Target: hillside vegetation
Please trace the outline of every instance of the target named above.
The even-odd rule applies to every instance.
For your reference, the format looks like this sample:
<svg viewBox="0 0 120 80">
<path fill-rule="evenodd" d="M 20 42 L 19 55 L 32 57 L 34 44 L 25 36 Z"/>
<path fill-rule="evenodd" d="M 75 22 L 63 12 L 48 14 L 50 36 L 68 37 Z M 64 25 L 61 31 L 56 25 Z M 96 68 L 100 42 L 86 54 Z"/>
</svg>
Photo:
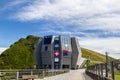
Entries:
<svg viewBox="0 0 120 80">
<path fill-rule="evenodd" d="M 89 58 L 91 62 L 96 64 L 97 63 L 106 62 L 106 56 L 100 53 L 84 48 L 81 48 L 82 53 L 82 57 L 87 58 Z M 108 57 L 110 61 L 111 60 L 116 60 L 114 58 L 110 57 Z"/>
<path fill-rule="evenodd" d="M 16 42 L 10 46 L 10 48 L 3 52 L 1 56 L 0 54 L 0 69 L 16 69 L 29 68 L 33 68 L 35 64 L 34 57 L 34 51 L 35 45 L 37 41 L 39 38 L 40 37 L 30 35 L 25 38 L 22 38 L 20 39 Z M 105 62 L 105 56 L 99 53 L 83 48 L 81 48 L 82 52 L 82 56 L 86 58 L 91 57 L 89 58 L 93 61 Z"/>
<path fill-rule="evenodd" d="M 10 46 L 10 48 L 3 52 L 1 56 L 0 57 L 0 69 L 14 69 L 29 68 L 33 68 L 33 67 L 35 64 L 33 52 L 35 44 L 38 39 L 38 37 L 30 35 L 25 38 L 22 38 L 20 39 L 16 42 Z"/>
</svg>

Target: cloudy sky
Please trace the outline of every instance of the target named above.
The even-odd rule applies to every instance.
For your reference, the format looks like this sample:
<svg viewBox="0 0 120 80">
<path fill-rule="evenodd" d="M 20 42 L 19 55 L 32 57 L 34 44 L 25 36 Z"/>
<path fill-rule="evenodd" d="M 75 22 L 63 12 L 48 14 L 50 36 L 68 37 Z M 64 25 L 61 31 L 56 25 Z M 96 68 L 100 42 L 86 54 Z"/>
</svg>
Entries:
<svg viewBox="0 0 120 80">
<path fill-rule="evenodd" d="M 120 58 L 120 4 L 119 6 L 120 0 L 4 0 L 0 1 L 0 51 L 5 49 L 7 48 L 21 37 L 25 37 L 28 35 L 34 35 L 38 36 L 51 35 L 67 34 L 69 35 L 78 37 L 81 47 L 87 48 L 96 51 L 100 52 L 104 54 L 106 51 L 112 56 L 118 58 Z"/>
</svg>

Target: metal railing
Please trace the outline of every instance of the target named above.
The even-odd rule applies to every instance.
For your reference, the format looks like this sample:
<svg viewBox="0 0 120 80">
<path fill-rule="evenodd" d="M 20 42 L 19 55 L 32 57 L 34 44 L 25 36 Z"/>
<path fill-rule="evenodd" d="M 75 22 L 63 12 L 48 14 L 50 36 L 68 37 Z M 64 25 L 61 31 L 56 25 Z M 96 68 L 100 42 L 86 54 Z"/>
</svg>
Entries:
<svg viewBox="0 0 120 80">
<path fill-rule="evenodd" d="M 57 75 L 69 72 L 69 70 L 67 69 L 63 70 L 59 70 L 49 69 L 51 70 L 47 69 L 24 69 L 20 70 L 0 70 L 0 80 L 21 80 L 36 79 L 43 79 L 43 78 Z"/>
</svg>

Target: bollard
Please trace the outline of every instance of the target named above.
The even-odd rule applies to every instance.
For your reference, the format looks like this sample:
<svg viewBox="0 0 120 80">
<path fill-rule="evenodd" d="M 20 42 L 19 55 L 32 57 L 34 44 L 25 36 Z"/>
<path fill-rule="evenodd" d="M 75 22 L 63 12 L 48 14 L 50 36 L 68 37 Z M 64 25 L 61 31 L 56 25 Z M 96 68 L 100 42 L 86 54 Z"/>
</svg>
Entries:
<svg viewBox="0 0 120 80">
<path fill-rule="evenodd" d="M 45 76 L 45 74 L 44 69 L 43 71 L 43 80 Z"/>
</svg>

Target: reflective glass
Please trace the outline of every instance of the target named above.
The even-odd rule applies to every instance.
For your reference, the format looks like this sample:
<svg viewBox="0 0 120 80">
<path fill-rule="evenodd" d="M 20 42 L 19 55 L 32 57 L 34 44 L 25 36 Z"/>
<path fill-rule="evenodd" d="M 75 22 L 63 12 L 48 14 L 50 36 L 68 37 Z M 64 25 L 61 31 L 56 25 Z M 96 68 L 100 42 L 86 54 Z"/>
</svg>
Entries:
<svg viewBox="0 0 120 80">
<path fill-rule="evenodd" d="M 45 36 L 44 39 L 44 44 L 51 44 L 52 38 L 52 36 Z"/>
<path fill-rule="evenodd" d="M 55 58 L 55 62 L 59 62 L 59 58 L 55 57 L 54 60 Z"/>
<path fill-rule="evenodd" d="M 59 47 L 59 45 L 57 44 L 55 44 L 55 47 Z"/>
<path fill-rule="evenodd" d="M 62 36 L 62 44 L 64 45 L 64 49 L 67 50 L 69 50 L 70 38 L 69 36 Z"/>
</svg>

